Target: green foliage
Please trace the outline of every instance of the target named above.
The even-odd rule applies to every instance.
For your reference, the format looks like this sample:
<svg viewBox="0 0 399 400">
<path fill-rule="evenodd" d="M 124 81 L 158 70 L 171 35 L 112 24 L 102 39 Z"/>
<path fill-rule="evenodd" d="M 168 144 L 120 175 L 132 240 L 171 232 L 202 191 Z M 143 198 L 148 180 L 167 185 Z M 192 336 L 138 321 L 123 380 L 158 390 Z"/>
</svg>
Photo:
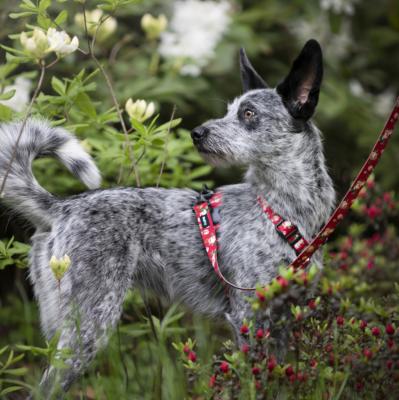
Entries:
<svg viewBox="0 0 399 400">
<path fill-rule="evenodd" d="M 159 38 L 147 36 L 138 23 L 145 13 L 166 14 L 170 21 L 174 1 L 104 0 L 96 1 L 23 0 L 2 4 L 0 38 L 2 49 L 0 71 L 0 121 L 23 118 L 28 107 L 17 108 L 11 103 L 19 96 L 14 84 L 17 78 L 31 79 L 31 97 L 42 71 L 45 75 L 31 111 L 33 115 L 49 119 L 54 126 L 63 126 L 75 133 L 87 151 L 93 155 L 102 173 L 104 188 L 119 185 L 201 188 L 204 183 L 210 185 L 239 180 L 237 170 L 213 170 L 201 160 L 190 139 L 189 129 L 208 119 L 224 115 L 227 101 L 240 93 L 237 55 L 239 47 L 244 46 L 257 69 L 270 85 L 276 84 L 287 72 L 289 64 L 307 39 L 313 36 L 321 42 L 326 63 L 325 76 L 316 121 L 325 135 L 327 158 L 339 190 L 345 188 L 366 155 L 398 90 L 399 9 L 395 1 L 383 0 L 377 8 L 371 0 L 341 2 L 354 7 L 352 11 L 322 7 L 318 0 L 287 2 L 272 0 L 251 1 L 237 0 L 231 10 L 231 23 L 208 63 L 202 66 L 197 77 L 180 73 L 185 58 L 167 59 L 159 53 Z M 397 307 L 399 290 L 393 283 L 398 280 L 397 202 L 393 194 L 378 190 L 355 204 L 353 218 L 344 235 L 329 246 L 332 252 L 326 259 L 327 268 L 317 287 L 313 310 L 308 304 L 292 301 L 290 317 L 282 323 L 293 323 L 302 338 L 291 337 L 288 360 L 269 369 L 271 359 L 258 358 L 264 349 L 272 351 L 274 344 L 272 334 L 257 341 L 254 321 L 242 321 L 249 326 L 251 355 L 234 349 L 226 326 L 188 313 L 177 305 L 167 309 L 154 298 L 143 300 L 137 292 L 130 293 L 126 300 L 122 321 L 108 348 L 99 355 L 90 370 L 72 390 L 69 398 L 147 399 L 214 398 L 275 398 L 340 399 L 384 395 L 397 389 L 393 384 L 398 378 L 397 366 L 387 370 L 386 360 L 398 361 L 397 331 L 394 336 L 394 350 L 389 350 L 384 332 L 378 339 L 370 331 L 375 326 L 383 332 L 387 323 L 399 324 Z M 0 245 L 0 282 L 17 280 L 0 295 L 0 360 L 0 397 L 12 398 L 12 392 L 36 388 L 43 365 L 48 362 L 60 366 L 67 355 L 56 352 L 57 337 L 47 344 L 39 335 L 37 310 L 25 287 L 24 270 L 10 267 L 26 268 L 29 246 L 13 239 L 10 232 L 21 235 L 21 227 L 12 220 L 9 231 L 2 229 Z M 70 54 L 48 51 L 39 58 L 22 44 L 20 34 L 25 31 L 30 39 L 36 27 L 44 35 L 50 27 L 79 38 L 79 48 Z M 63 196 L 80 192 L 85 188 L 64 168 L 55 161 L 44 158 L 34 161 L 34 174 L 48 191 Z M 393 190 L 399 186 L 399 177 L 392 165 L 396 161 L 397 135 L 393 135 L 392 141 L 377 170 L 377 181 Z M 252 305 L 256 313 L 288 293 L 280 282 L 274 281 L 266 288 L 260 285 Z M 156 113 L 143 120 L 133 116 L 123 107 L 130 98 L 155 104 Z M 297 293 L 306 293 L 308 275 L 300 275 L 281 269 L 280 274 Z M 101 9 L 103 13 L 92 29 L 82 26 L 76 17 L 85 10 Z M 295 379 L 287 375 L 288 362 L 295 368 Z M 368 320 L 369 328 L 359 329 L 359 320 Z M 116 24 L 114 31 L 105 27 L 114 17 Z M 349 354 L 356 354 L 353 364 L 345 362 Z M 337 316 L 344 317 L 344 326 L 337 325 Z M 372 360 L 364 355 L 365 348 L 372 351 Z M 305 383 L 299 377 L 298 372 L 309 375 Z M 334 357 L 324 348 L 331 344 Z M 261 374 L 254 374 L 253 368 L 260 368 Z M 317 367 L 308 364 L 315 358 Z"/>
<path fill-rule="evenodd" d="M 8 242 L 0 241 L 0 271 L 8 266 L 13 265 L 19 268 L 27 268 L 27 255 L 30 249 L 30 246 L 20 242 L 14 240 L 13 236 Z"/>
</svg>

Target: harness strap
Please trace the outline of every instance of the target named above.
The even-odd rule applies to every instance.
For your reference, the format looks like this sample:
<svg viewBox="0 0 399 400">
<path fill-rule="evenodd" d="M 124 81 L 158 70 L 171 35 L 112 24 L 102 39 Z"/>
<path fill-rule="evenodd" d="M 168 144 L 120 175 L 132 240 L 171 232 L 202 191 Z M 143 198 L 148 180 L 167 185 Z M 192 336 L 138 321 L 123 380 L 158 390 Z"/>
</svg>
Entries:
<svg viewBox="0 0 399 400">
<path fill-rule="evenodd" d="M 206 193 L 205 197 L 203 193 L 200 196 L 200 200 L 193 208 L 197 221 L 204 246 L 210 262 L 216 274 L 223 283 L 238 290 L 247 291 L 251 291 L 255 290 L 254 288 L 237 286 L 224 277 L 219 268 L 217 256 L 217 240 L 216 231 L 220 224 L 215 225 L 212 216 L 212 211 L 218 215 L 218 207 L 220 207 L 222 203 L 222 193 L 216 193 L 209 197 L 209 193 Z M 208 194 L 208 199 L 206 198 Z"/>
<path fill-rule="evenodd" d="M 295 225 L 288 220 L 285 220 L 281 215 L 277 214 L 262 196 L 258 196 L 257 199 L 261 207 L 265 214 L 275 227 L 276 231 L 294 250 L 298 256 L 309 243 L 303 236 Z"/>
</svg>

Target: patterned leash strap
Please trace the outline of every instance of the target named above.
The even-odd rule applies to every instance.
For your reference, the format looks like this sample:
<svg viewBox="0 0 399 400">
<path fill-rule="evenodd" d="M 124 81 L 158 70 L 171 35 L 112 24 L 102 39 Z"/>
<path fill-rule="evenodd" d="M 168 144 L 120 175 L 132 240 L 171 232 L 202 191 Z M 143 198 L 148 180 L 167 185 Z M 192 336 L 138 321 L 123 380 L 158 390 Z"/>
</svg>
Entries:
<svg viewBox="0 0 399 400">
<path fill-rule="evenodd" d="M 363 166 L 347 192 L 327 222 L 317 235 L 301 252 L 293 262 L 287 267 L 293 267 L 294 269 L 305 268 L 309 263 L 312 256 L 327 240 L 335 230 L 337 226 L 343 219 L 358 196 L 360 191 L 375 168 L 392 134 L 399 117 L 399 96 L 391 113 L 372 150 Z M 213 222 L 211 210 L 221 205 L 221 195 L 216 194 L 212 196 L 212 192 L 209 191 L 204 194 L 193 208 L 199 227 L 201 235 L 206 252 L 215 272 L 224 284 L 238 290 L 247 291 L 256 291 L 255 287 L 242 287 L 234 284 L 224 277 L 219 268 L 217 256 L 217 240 L 216 231 L 219 225 Z"/>
<path fill-rule="evenodd" d="M 327 240 L 335 230 L 338 224 L 342 221 L 357 198 L 360 191 L 375 168 L 393 132 L 399 117 L 399 96 L 385 125 L 373 147 L 366 161 L 355 179 L 352 183 L 349 189 L 327 222 L 317 235 L 311 242 L 289 266 L 295 269 L 306 267 L 311 257 Z"/>
</svg>

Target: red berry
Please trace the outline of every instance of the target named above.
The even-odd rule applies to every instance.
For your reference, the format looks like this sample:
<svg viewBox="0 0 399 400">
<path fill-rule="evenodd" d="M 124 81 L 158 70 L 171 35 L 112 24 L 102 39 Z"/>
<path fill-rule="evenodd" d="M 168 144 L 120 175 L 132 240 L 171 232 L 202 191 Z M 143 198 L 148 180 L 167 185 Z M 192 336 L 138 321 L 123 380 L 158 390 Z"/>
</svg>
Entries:
<svg viewBox="0 0 399 400">
<path fill-rule="evenodd" d="M 276 359 L 272 356 L 269 360 L 267 364 L 268 371 L 271 373 L 277 365 Z"/>
<path fill-rule="evenodd" d="M 311 299 L 310 301 L 309 299 L 308 306 L 311 310 L 315 310 L 317 306 L 316 301 L 313 299 Z"/>
<path fill-rule="evenodd" d="M 256 390 L 261 390 L 262 388 L 262 382 L 260 380 L 256 380 L 255 383 Z"/>
<path fill-rule="evenodd" d="M 290 365 L 289 364 L 285 370 L 285 373 L 287 377 L 289 377 L 293 375 L 294 375 L 294 371 L 292 366 Z"/>
<path fill-rule="evenodd" d="M 387 334 L 389 335 L 393 335 L 395 333 L 395 329 L 392 324 L 388 323 L 390 324 L 387 324 L 385 329 Z"/>
<path fill-rule="evenodd" d="M 366 328 L 368 324 L 367 321 L 363 320 L 361 320 L 359 325 L 360 329 L 365 330 L 365 328 Z"/>
<path fill-rule="evenodd" d="M 343 326 L 345 321 L 343 316 L 338 316 L 337 315 L 336 320 L 338 326 Z"/>
<path fill-rule="evenodd" d="M 279 275 L 276 279 L 279 285 L 283 288 L 287 288 L 289 283 L 286 279 L 280 276 Z"/>
<path fill-rule="evenodd" d="M 210 377 L 209 384 L 208 383 L 209 387 L 212 387 L 210 388 L 214 387 L 214 386 L 216 382 L 216 375 L 214 374 Z"/>
<path fill-rule="evenodd" d="M 261 291 L 256 291 L 256 296 L 258 297 L 259 301 L 263 302 L 265 301 L 265 297 L 264 293 L 260 292 Z"/>
<path fill-rule="evenodd" d="M 252 370 L 252 374 L 256 376 L 257 375 L 259 375 L 261 371 L 259 367 L 253 367 Z"/>
<path fill-rule="evenodd" d="M 262 340 L 264 336 L 264 332 L 263 329 L 259 328 L 256 332 L 256 338 L 260 340 L 261 338 Z"/>
<path fill-rule="evenodd" d="M 375 266 L 375 264 L 373 260 L 370 260 L 367 262 L 366 269 L 370 270 L 374 268 Z"/>
<path fill-rule="evenodd" d="M 303 320 L 303 313 L 299 312 L 298 312 L 295 317 L 296 321 L 300 321 Z"/>
<path fill-rule="evenodd" d="M 328 352 L 328 353 L 333 351 L 333 347 L 331 343 L 328 343 L 325 347 L 325 351 Z"/>
<path fill-rule="evenodd" d="M 197 358 L 197 356 L 195 352 L 194 351 L 190 351 L 188 354 L 188 359 L 193 362 L 196 362 Z"/>
<path fill-rule="evenodd" d="M 305 378 L 304 374 L 300 372 L 298 372 L 296 376 L 297 380 L 300 382 L 304 382 Z"/>
<path fill-rule="evenodd" d="M 248 325 L 244 324 L 243 324 L 240 329 L 241 334 L 245 335 L 248 334 L 249 330 L 249 329 Z"/>
<path fill-rule="evenodd" d="M 371 205 L 367 210 L 367 214 L 370 219 L 374 219 L 379 216 L 381 215 L 381 209 L 375 205 Z"/>
<path fill-rule="evenodd" d="M 226 374 L 227 373 L 229 372 L 229 366 L 228 362 L 224 361 L 220 364 L 220 368 L 219 366 L 221 372 Z"/>
<path fill-rule="evenodd" d="M 372 335 L 376 337 L 379 337 L 381 333 L 380 329 L 377 327 L 373 327 L 371 330 Z"/>
<path fill-rule="evenodd" d="M 392 369 L 393 365 L 393 360 L 390 359 L 386 361 L 386 365 L 387 369 Z"/>
<path fill-rule="evenodd" d="M 371 359 L 373 355 L 373 354 L 371 350 L 367 348 L 366 347 L 363 351 L 363 355 L 368 359 Z"/>
<path fill-rule="evenodd" d="M 312 368 L 316 368 L 318 364 L 316 360 L 315 359 L 311 359 L 309 363 L 310 367 Z"/>
<path fill-rule="evenodd" d="M 355 386 L 355 388 L 359 393 L 364 387 L 364 383 L 360 381 L 358 381 Z"/>
<path fill-rule="evenodd" d="M 241 351 L 245 354 L 247 354 L 249 352 L 250 348 L 250 346 L 246 343 L 244 343 L 241 347 Z"/>
<path fill-rule="evenodd" d="M 389 338 L 387 341 L 387 345 L 389 349 L 392 349 L 394 347 L 395 343 L 393 339 Z"/>
</svg>

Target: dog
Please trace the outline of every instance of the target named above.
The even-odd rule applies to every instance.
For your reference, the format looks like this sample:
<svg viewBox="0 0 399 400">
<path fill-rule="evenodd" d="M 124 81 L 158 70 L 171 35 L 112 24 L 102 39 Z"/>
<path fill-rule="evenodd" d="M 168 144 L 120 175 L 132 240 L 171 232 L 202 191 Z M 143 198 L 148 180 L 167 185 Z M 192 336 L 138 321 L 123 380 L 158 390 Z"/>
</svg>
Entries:
<svg viewBox="0 0 399 400">
<path fill-rule="evenodd" d="M 59 331 L 58 349 L 70 349 L 71 353 L 63 369 L 48 367 L 41 382 L 43 397 L 54 396 L 56 383 L 62 388 L 60 396 L 66 391 L 94 357 L 99 348 L 106 344 L 108 331 L 116 326 L 121 314 L 123 300 L 128 289 L 136 287 L 152 291 L 168 300 L 181 302 L 195 311 L 213 316 L 224 316 L 232 326 L 237 338 L 243 318 L 251 318 L 251 307 L 245 298 L 249 294 L 231 289 L 228 296 L 208 260 L 192 208 L 199 194 L 187 189 L 137 188 L 119 188 L 100 190 L 100 174 L 93 161 L 72 134 L 43 120 L 29 119 L 23 131 L 19 144 L 15 146 L 21 122 L 2 124 L 0 128 L 0 183 L 3 179 L 15 148 L 15 159 L 9 169 L 2 201 L 29 220 L 35 227 L 30 255 L 30 277 L 40 309 L 42 331 L 49 340 Z M 332 181 L 327 171 L 320 132 L 311 120 L 317 105 L 323 72 L 322 53 L 319 43 L 312 39 L 307 42 L 293 63 L 289 73 L 276 88 L 269 88 L 250 63 L 244 50 L 240 50 L 240 70 L 244 93 L 232 102 L 223 118 L 211 120 L 196 128 L 191 133 L 194 145 L 205 159 L 213 164 L 239 164 L 247 167 L 244 183 L 217 188 L 223 194 L 218 249 L 220 269 L 229 280 L 241 286 L 254 286 L 258 282 L 267 283 L 277 276 L 279 265 L 292 263 L 296 256 L 294 250 L 280 236 L 257 202 L 257 196 L 262 195 L 276 212 L 296 225 L 305 239 L 310 240 L 324 223 L 333 209 L 335 197 Z M 68 198 L 58 198 L 42 188 L 33 176 L 31 166 L 33 159 L 46 155 L 55 156 L 91 190 Z M 66 254 L 71 258 L 71 264 L 59 286 L 48 264 L 52 256 L 60 258 Z M 311 261 L 321 266 L 321 255 L 318 251 Z M 73 322 L 78 314 L 79 324 Z"/>
</svg>

